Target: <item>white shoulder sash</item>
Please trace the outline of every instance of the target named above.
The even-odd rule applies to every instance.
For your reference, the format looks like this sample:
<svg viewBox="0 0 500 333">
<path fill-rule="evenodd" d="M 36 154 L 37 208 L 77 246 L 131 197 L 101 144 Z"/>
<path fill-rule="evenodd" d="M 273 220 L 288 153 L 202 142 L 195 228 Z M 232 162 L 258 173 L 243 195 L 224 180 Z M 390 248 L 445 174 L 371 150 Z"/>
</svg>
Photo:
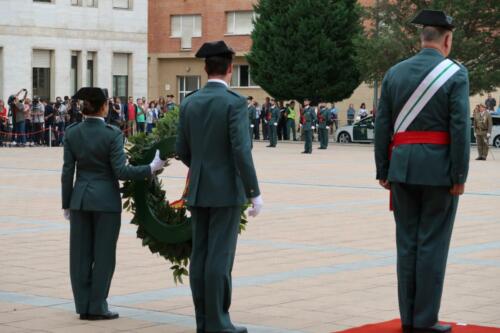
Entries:
<svg viewBox="0 0 500 333">
<path fill-rule="evenodd" d="M 395 133 L 404 132 L 414 120 L 435 94 L 454 74 L 460 70 L 460 67 L 455 63 L 449 59 L 445 59 L 434 68 L 424 79 L 413 93 L 402 109 L 397 118 L 395 124 Z"/>
</svg>

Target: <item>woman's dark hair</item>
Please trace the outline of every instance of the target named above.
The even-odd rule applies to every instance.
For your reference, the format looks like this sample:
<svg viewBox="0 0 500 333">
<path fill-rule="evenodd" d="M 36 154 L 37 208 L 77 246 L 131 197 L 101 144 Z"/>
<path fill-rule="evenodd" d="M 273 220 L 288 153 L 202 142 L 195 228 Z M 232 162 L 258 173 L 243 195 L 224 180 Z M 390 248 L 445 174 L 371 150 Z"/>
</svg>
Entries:
<svg viewBox="0 0 500 333">
<path fill-rule="evenodd" d="M 366 108 L 366 107 L 365 103 L 362 103 L 360 107 L 364 109 Z"/>
<path fill-rule="evenodd" d="M 232 63 L 233 60 L 232 57 L 217 56 L 213 56 L 205 59 L 206 71 L 209 76 L 218 75 L 224 75 L 227 73 L 228 69 Z"/>
<path fill-rule="evenodd" d="M 92 101 L 84 101 L 83 104 L 82 113 L 85 115 L 93 115 L 98 114 L 101 108 L 107 101 L 96 102 Z"/>
</svg>

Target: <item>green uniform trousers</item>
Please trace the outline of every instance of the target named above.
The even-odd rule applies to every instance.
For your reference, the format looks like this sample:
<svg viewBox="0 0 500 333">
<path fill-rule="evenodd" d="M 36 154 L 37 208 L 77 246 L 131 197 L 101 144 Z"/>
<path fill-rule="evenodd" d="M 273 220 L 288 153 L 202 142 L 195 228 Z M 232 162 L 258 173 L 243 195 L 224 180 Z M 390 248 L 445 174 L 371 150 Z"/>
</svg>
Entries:
<svg viewBox="0 0 500 333">
<path fill-rule="evenodd" d="M 276 147 L 277 143 L 277 126 L 271 123 L 270 126 L 270 135 L 269 133 L 270 145 L 272 147 Z"/>
<path fill-rule="evenodd" d="M 231 304 L 232 282 L 231 276 L 235 254 L 241 214 L 241 207 L 207 208 L 191 207 L 193 231 L 192 252 L 190 263 L 190 282 L 195 309 L 197 327 L 197 331 L 216 332 L 231 332 L 235 329 L 230 319 L 229 310 Z"/>
<path fill-rule="evenodd" d="M 319 134 L 320 148 L 324 148 L 325 149 L 328 147 L 329 137 L 328 129 L 324 128 L 325 129 L 319 129 Z"/>
<path fill-rule="evenodd" d="M 304 140 L 305 138 L 304 152 L 308 153 L 312 153 L 312 143 L 313 131 L 311 130 L 304 130 Z"/>
<path fill-rule="evenodd" d="M 252 127 L 249 128 L 249 132 L 250 138 L 251 148 L 253 148 L 253 136 L 254 128 Z"/>
<path fill-rule="evenodd" d="M 102 314 L 108 311 L 107 299 L 116 262 L 116 247 L 121 224 L 121 213 L 115 213 L 95 212 L 71 210 L 70 217 L 70 276 L 77 314 Z"/>
<path fill-rule="evenodd" d="M 440 306 L 447 259 L 454 221 L 458 204 L 458 197 L 450 195 L 448 187 L 429 186 L 392 183 L 394 214 L 396 222 L 397 260 L 398 292 L 401 319 L 403 325 L 411 325 L 418 328 L 430 327 L 438 322 L 438 314 Z"/>
<path fill-rule="evenodd" d="M 488 145 L 488 139 L 486 135 L 476 135 L 476 140 L 478 151 L 478 157 L 481 157 L 485 159 L 487 158 L 489 146 Z"/>
</svg>

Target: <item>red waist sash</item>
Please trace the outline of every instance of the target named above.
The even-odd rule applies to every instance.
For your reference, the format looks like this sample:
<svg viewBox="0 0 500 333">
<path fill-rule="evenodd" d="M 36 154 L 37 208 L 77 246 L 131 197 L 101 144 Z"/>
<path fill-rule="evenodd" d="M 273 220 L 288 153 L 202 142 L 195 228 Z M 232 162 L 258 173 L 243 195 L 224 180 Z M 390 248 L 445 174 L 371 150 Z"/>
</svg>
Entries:
<svg viewBox="0 0 500 333">
<path fill-rule="evenodd" d="M 391 159 L 393 149 L 398 146 L 402 145 L 411 144 L 425 144 L 446 145 L 450 145 L 450 136 L 448 132 L 444 131 L 407 131 L 401 132 L 395 134 L 389 148 L 389 159 Z M 390 201 L 390 210 L 393 210 L 392 192 L 391 190 Z"/>
</svg>

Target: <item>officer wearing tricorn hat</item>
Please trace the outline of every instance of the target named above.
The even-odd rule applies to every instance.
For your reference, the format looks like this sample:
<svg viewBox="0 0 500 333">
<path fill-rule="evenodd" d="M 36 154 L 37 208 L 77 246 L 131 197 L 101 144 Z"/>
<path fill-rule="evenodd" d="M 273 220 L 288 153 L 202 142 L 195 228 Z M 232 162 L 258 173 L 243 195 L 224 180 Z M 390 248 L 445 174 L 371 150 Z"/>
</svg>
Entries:
<svg viewBox="0 0 500 333">
<path fill-rule="evenodd" d="M 249 118 L 246 98 L 227 88 L 232 75 L 232 63 L 234 52 L 222 41 L 203 44 L 195 57 L 205 58 L 205 69 L 208 75 L 208 83 L 201 89 L 189 95 L 183 100 L 181 107 L 176 147 L 177 155 L 190 170 L 187 199 L 187 205 L 191 212 L 193 231 L 193 246 L 190 264 L 190 281 L 196 316 L 197 332 L 213 332 L 246 333 L 246 328 L 233 326 L 229 314 L 232 284 L 231 274 L 235 254 L 241 214 L 241 207 L 251 201 L 252 207 L 249 211 L 249 216 L 257 216 L 263 205 L 252 157 L 249 133 Z"/>
<path fill-rule="evenodd" d="M 423 26 L 421 33 L 422 50 L 415 56 L 392 67 L 386 74 L 383 82 L 375 129 L 375 156 L 379 184 L 392 192 L 392 203 L 396 225 L 398 293 L 401 318 L 404 332 L 451 332 L 451 326 L 439 324 L 438 317 L 448 252 L 459 196 L 463 193 L 468 171 L 470 143 L 469 90 L 468 74 L 465 67 L 447 58 L 451 51 L 454 21 L 442 11 L 422 10 L 411 23 Z"/>
</svg>

